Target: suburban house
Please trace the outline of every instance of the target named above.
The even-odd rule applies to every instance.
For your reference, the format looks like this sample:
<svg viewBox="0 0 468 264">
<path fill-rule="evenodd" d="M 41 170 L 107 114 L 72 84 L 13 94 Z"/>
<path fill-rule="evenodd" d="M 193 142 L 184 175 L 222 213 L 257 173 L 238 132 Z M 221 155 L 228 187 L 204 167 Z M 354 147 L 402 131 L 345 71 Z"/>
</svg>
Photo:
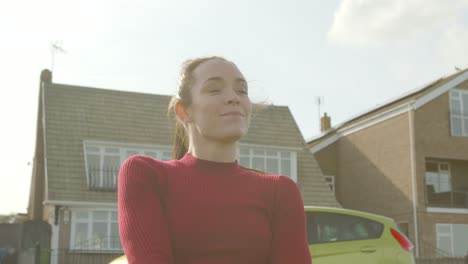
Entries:
<svg viewBox="0 0 468 264">
<path fill-rule="evenodd" d="M 41 74 L 37 122 L 36 146 L 28 212 L 30 218 L 47 221 L 51 226 L 51 263 L 72 263 L 71 259 L 80 258 L 80 262 L 91 263 L 91 259 L 100 257 L 103 263 L 122 253 L 121 246 L 118 238 L 117 215 L 117 176 L 121 163 L 128 157 L 135 154 L 142 154 L 161 159 L 170 159 L 172 154 L 172 135 L 175 121 L 166 115 L 169 96 L 76 86 L 53 83 L 51 71 L 43 70 Z M 241 141 L 239 163 L 244 166 L 287 175 L 297 182 L 306 205 L 317 205 L 341 207 L 337 201 L 329 185 L 324 179 L 317 162 L 310 152 L 300 131 L 288 107 L 282 106 L 267 106 L 255 112 L 248 135 Z"/>
<path fill-rule="evenodd" d="M 335 194 L 338 201 L 343 207 L 372 212 L 392 217 L 409 236 L 415 245 L 415 255 L 420 256 L 433 256 L 437 255 L 464 256 L 468 250 L 468 68 L 431 83 L 374 108 L 331 128 L 329 115 L 322 117 L 322 133 L 306 141 L 310 149 L 315 156 L 323 173 L 335 183 Z"/>
</svg>

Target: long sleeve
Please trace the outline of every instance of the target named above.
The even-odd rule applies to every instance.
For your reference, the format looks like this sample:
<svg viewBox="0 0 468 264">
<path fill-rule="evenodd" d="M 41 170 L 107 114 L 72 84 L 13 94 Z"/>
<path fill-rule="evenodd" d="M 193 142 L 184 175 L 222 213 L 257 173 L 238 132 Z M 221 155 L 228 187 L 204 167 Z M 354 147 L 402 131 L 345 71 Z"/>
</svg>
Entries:
<svg viewBox="0 0 468 264">
<path fill-rule="evenodd" d="M 140 156 L 132 156 L 123 163 L 120 170 L 118 184 L 118 215 L 120 239 L 129 264 L 144 264 L 148 263 L 163 264 L 169 264 L 173 262 L 171 243 L 168 227 L 167 216 L 166 218 L 158 191 L 162 180 L 159 177 L 167 175 L 156 175 L 155 171 L 150 169 L 150 165 L 145 159 L 148 157 Z"/>
<path fill-rule="evenodd" d="M 306 236 L 306 231 L 305 216 L 303 202 L 298 189 L 294 181 L 285 176 L 280 176 L 277 183 L 275 196 L 272 226 L 273 238 L 271 252 L 271 264 L 308 264 L 312 263 Z"/>
</svg>

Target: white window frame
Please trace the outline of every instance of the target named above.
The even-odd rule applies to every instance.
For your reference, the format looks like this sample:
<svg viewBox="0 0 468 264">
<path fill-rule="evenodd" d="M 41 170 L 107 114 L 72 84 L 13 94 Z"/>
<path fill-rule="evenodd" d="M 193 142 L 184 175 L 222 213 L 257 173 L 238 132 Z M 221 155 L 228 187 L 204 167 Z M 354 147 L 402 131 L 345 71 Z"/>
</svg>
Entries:
<svg viewBox="0 0 468 264">
<path fill-rule="evenodd" d="M 285 175 L 290 177 L 293 181 L 297 183 L 298 179 L 297 174 L 297 155 L 296 151 L 289 148 L 269 146 L 265 146 L 241 144 L 239 148 L 248 150 L 248 157 L 240 151 L 239 156 L 241 158 L 249 157 L 249 165 L 245 167 L 252 168 L 252 162 L 253 158 L 264 158 L 264 166 L 266 169 L 266 158 L 269 157 L 277 159 L 280 161 L 285 160 L 290 160 L 291 175 Z M 276 152 L 276 155 L 272 156 L 254 154 L 254 151 Z M 289 158 L 285 158 L 281 157 L 281 152 L 289 154 Z M 278 167 L 278 171 L 281 171 L 281 162 L 279 162 Z M 281 174 L 276 172 L 269 172 L 265 170 L 266 172 L 274 174 Z"/>
<path fill-rule="evenodd" d="M 437 171 L 439 175 L 439 188 L 440 186 L 440 176 L 441 172 L 447 172 L 449 180 L 450 185 L 449 187 L 449 191 L 453 191 L 452 181 L 451 168 L 450 164 L 449 162 L 445 162 L 430 160 L 426 160 L 425 164 L 430 163 L 432 163 L 437 165 Z M 426 187 L 428 184 L 426 176 L 427 170 L 425 170 L 425 181 Z M 443 165 L 447 166 L 447 170 L 442 169 L 442 166 L 445 166 Z"/>
<path fill-rule="evenodd" d="M 442 238 L 447 238 L 447 236 L 450 240 L 450 251 L 447 253 L 451 253 L 449 254 L 454 255 L 454 242 L 453 229 L 453 225 L 451 224 L 447 224 L 437 223 L 436 226 L 436 236 L 437 248 L 443 250 L 440 246 L 441 246 L 439 241 L 441 237 Z M 448 227 L 450 231 L 446 232 L 448 233 L 441 232 L 439 231 L 439 227 Z"/>
<path fill-rule="evenodd" d="M 130 144 L 117 143 L 113 142 L 95 141 L 83 141 L 83 148 L 85 164 L 85 169 L 87 184 L 88 187 L 92 187 L 98 189 L 109 189 L 109 187 L 104 185 L 104 174 L 103 176 L 104 158 L 107 156 L 119 157 L 119 167 L 129 157 L 128 152 L 132 152 L 134 154 L 144 155 L 148 153 L 153 153 L 152 157 L 164 160 L 169 160 L 172 156 L 171 146 L 165 145 L 152 145 Z M 92 154 L 99 155 L 99 182 L 98 186 L 91 186 L 90 175 L 88 163 L 88 154 Z M 116 186 L 117 182 L 117 175 L 114 175 L 112 182 L 112 186 Z M 109 149 L 116 149 L 119 151 L 112 153 L 106 152 Z M 90 148 L 97 148 L 97 151 L 90 150 Z"/>
<path fill-rule="evenodd" d="M 457 136 L 468 137 L 468 130 L 465 130 L 466 122 L 468 122 L 468 115 L 464 115 L 463 113 L 468 113 L 468 109 L 464 109 L 463 104 L 463 95 L 468 95 L 468 91 L 454 89 L 450 91 L 449 95 L 450 115 L 451 135 L 453 136 Z M 461 134 L 455 134 L 454 127 L 454 118 L 459 118 L 460 120 L 461 130 Z M 453 106 L 454 103 L 459 104 L 460 109 L 460 113 L 456 113 L 452 112 Z"/>
<path fill-rule="evenodd" d="M 111 237 L 111 228 L 112 224 L 118 224 L 118 219 L 112 219 L 112 213 L 117 213 L 117 209 L 102 208 L 98 209 L 73 209 L 72 212 L 71 229 L 71 233 L 69 245 L 70 245 L 70 250 L 76 251 L 89 252 L 94 252 L 92 253 L 101 252 L 105 253 L 112 252 L 122 252 L 123 250 L 121 247 L 117 248 L 111 248 L 110 245 L 106 248 L 102 248 L 96 249 L 91 247 L 91 243 L 89 247 L 82 247 L 74 244 L 76 236 L 76 224 L 87 224 L 87 241 L 92 241 L 92 229 L 93 225 L 92 214 L 95 212 L 107 212 L 107 221 L 98 221 L 96 222 L 107 223 L 107 237 Z M 86 220 L 81 219 L 77 219 L 77 213 L 87 213 L 88 215 Z M 108 244 L 112 241 L 108 240 Z M 116 234 L 117 236 L 120 234 Z"/>
</svg>

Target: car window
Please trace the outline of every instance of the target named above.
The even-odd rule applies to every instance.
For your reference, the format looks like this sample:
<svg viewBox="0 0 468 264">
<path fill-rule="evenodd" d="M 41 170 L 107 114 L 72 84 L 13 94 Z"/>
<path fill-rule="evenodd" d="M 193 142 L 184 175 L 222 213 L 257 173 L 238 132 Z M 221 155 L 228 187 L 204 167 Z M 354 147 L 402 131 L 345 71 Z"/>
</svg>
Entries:
<svg viewBox="0 0 468 264">
<path fill-rule="evenodd" d="M 337 213 L 321 212 L 306 212 L 307 222 L 307 237 L 310 244 L 358 240 L 373 239 L 378 238 L 381 236 L 383 229 L 383 224 L 366 218 L 360 217 Z"/>
</svg>

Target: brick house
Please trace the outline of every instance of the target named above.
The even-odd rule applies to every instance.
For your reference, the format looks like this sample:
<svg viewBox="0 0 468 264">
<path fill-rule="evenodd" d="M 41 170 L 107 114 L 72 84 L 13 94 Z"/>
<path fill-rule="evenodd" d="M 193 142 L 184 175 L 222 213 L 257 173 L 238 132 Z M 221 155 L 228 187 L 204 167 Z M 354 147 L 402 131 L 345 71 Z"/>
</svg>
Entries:
<svg viewBox="0 0 468 264">
<path fill-rule="evenodd" d="M 317 160 L 324 174 L 335 181 L 335 194 L 338 201 L 343 207 L 372 212 L 392 217 L 400 223 L 416 246 L 415 253 L 420 256 L 449 255 L 464 255 L 468 250 L 468 70 L 467 69 L 437 80 L 421 88 L 412 91 L 338 125 L 330 127 L 330 119 L 326 115 L 322 118 L 323 132 L 316 137 L 306 141 Z"/>
<path fill-rule="evenodd" d="M 174 121 L 165 115 L 170 96 L 83 87 L 53 83 L 51 71 L 45 70 L 41 73 L 39 104 L 38 110 L 36 146 L 28 212 L 30 219 L 44 219 L 52 226 L 51 249 L 51 263 L 60 263 L 77 255 L 83 263 L 99 256 L 105 262 L 122 252 L 118 238 L 116 193 L 117 183 L 117 174 L 121 163 L 130 155 L 143 154 L 162 159 L 170 159 Z M 296 181 L 301 191 L 304 203 L 308 205 L 339 206 L 332 192 L 324 179 L 315 159 L 308 149 L 300 131 L 288 107 L 282 106 L 269 106 L 254 114 L 248 135 L 241 141 L 239 164 L 246 166 L 287 175 Z"/>
</svg>

